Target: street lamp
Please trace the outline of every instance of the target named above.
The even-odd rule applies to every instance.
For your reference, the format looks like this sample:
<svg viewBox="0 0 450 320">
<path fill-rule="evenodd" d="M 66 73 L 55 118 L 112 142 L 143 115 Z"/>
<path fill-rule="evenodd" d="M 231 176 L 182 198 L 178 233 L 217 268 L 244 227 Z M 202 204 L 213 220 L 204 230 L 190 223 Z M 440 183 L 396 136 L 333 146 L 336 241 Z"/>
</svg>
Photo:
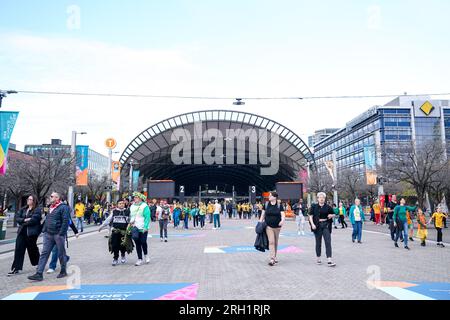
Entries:
<svg viewBox="0 0 450 320">
<path fill-rule="evenodd" d="M 71 156 L 74 162 L 73 169 L 74 176 L 76 180 L 76 141 L 77 135 L 85 135 L 88 133 L 86 132 L 82 132 L 72 131 L 71 150 Z M 72 182 L 69 186 L 68 195 L 68 203 L 71 208 L 73 208 L 74 200 L 73 202 L 74 193 L 73 189 L 74 189 L 73 183 Z"/>
</svg>

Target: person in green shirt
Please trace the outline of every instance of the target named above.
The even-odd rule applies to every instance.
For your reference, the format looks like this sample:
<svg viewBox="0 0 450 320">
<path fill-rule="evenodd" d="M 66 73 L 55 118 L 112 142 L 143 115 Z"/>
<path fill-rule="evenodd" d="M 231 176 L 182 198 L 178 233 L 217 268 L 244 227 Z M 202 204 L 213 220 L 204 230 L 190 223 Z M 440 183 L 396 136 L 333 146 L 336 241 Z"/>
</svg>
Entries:
<svg viewBox="0 0 450 320">
<path fill-rule="evenodd" d="M 140 193 L 136 192 L 133 193 L 134 201 L 130 208 L 130 225 L 133 239 L 136 245 L 136 249 L 138 256 L 138 260 L 135 265 L 138 266 L 143 265 L 142 252 L 143 250 L 145 263 L 149 263 L 150 261 L 148 256 L 147 243 L 148 232 L 151 216 L 150 210 L 146 202 L 146 196 Z"/>
<path fill-rule="evenodd" d="M 400 201 L 400 205 L 398 205 L 394 208 L 394 212 L 393 216 L 394 226 L 396 229 L 395 243 L 395 247 L 399 247 L 397 243 L 401 233 L 403 233 L 403 236 L 405 249 L 410 250 L 408 246 L 408 230 L 407 211 L 411 212 L 416 211 L 417 207 L 405 206 L 406 201 L 403 197 Z"/>
<path fill-rule="evenodd" d="M 341 223 L 342 227 L 343 228 L 347 228 L 347 223 L 345 222 L 345 218 L 347 214 L 346 210 L 342 202 L 339 202 L 339 208 L 338 206 L 337 210 L 339 217 L 339 222 Z"/>
</svg>

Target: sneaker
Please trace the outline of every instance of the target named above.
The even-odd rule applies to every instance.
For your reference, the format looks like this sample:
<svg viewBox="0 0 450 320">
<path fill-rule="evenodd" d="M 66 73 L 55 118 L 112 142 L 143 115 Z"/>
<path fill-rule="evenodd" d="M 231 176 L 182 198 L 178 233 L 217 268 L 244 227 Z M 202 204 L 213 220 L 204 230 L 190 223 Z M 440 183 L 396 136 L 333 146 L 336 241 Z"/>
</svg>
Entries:
<svg viewBox="0 0 450 320">
<path fill-rule="evenodd" d="M 46 273 L 49 274 L 51 274 L 55 272 L 55 270 L 50 268 L 49 268 Z"/>
<path fill-rule="evenodd" d="M 362 241 L 358 241 L 359 244 L 362 244 Z"/>
<path fill-rule="evenodd" d="M 165 238 L 164 242 L 168 242 L 168 240 L 169 239 Z"/>
<path fill-rule="evenodd" d="M 121 259 L 121 263 L 123 264 L 127 263 L 125 262 L 127 261 L 125 256 L 122 256 Z"/>
<path fill-rule="evenodd" d="M 409 240 L 413 242 L 414 242 L 414 239 L 411 237 L 409 237 Z"/>
<path fill-rule="evenodd" d="M 216 228 L 214 227 L 211 229 L 216 230 Z"/>
<path fill-rule="evenodd" d="M 163 238 L 160 238 L 160 242 L 163 242 Z"/>
<path fill-rule="evenodd" d="M 355 243 L 355 239 L 352 239 L 352 242 Z"/>
<path fill-rule="evenodd" d="M 398 247 L 400 246 L 396 243 L 398 242 L 395 242 L 395 247 L 399 248 Z"/>
<path fill-rule="evenodd" d="M 446 246 L 442 243 L 441 242 L 441 247 L 444 248 Z"/>
<path fill-rule="evenodd" d="M 20 270 L 15 270 L 15 269 L 11 271 L 7 274 L 8 278 L 10 276 L 18 275 L 20 272 Z"/>
<path fill-rule="evenodd" d="M 405 249 L 409 250 L 411 249 L 407 246 L 405 246 Z"/>
<path fill-rule="evenodd" d="M 425 242 L 423 242 L 422 241 L 421 246 L 426 246 Z"/>
<path fill-rule="evenodd" d="M 301 232 L 299 231 L 296 233 L 299 235 L 301 235 Z"/>
<path fill-rule="evenodd" d="M 301 235 L 303 235 L 304 237 L 305 233 L 304 230 L 303 232 L 302 230 Z"/>
<path fill-rule="evenodd" d="M 335 267 L 336 265 L 336 263 L 332 262 L 328 262 L 327 265 L 329 267 Z"/>
<path fill-rule="evenodd" d="M 334 226 L 335 229 L 337 229 L 337 226 Z"/>
<path fill-rule="evenodd" d="M 150 260 L 149 256 L 144 256 L 145 262 L 147 265 L 150 261 Z"/>
<path fill-rule="evenodd" d="M 118 260 L 116 260 L 114 259 L 112 263 L 112 266 L 116 266 L 118 264 Z"/>
<path fill-rule="evenodd" d="M 322 261 L 321 260 L 317 260 L 316 263 L 318 265 L 322 265 Z"/>
<path fill-rule="evenodd" d="M 135 266 L 141 266 L 143 263 L 142 259 L 138 259 L 138 260 L 135 264 Z"/>
<path fill-rule="evenodd" d="M 63 278 L 67 276 L 67 274 L 66 270 L 61 270 L 57 277 L 58 279 Z"/>
<path fill-rule="evenodd" d="M 43 275 L 41 273 L 37 273 L 33 275 L 28 277 L 29 280 L 36 281 L 43 281 Z"/>
</svg>

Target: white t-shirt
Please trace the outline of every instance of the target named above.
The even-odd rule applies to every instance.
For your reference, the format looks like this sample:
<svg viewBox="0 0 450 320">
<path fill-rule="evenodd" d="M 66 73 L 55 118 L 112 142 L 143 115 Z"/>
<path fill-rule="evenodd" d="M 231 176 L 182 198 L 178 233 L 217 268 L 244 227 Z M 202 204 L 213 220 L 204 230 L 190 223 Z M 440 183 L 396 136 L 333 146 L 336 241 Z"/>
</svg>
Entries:
<svg viewBox="0 0 450 320">
<path fill-rule="evenodd" d="M 359 208 L 360 207 L 355 207 L 354 212 L 355 221 L 361 221 L 361 214 Z"/>
<path fill-rule="evenodd" d="M 217 203 L 214 205 L 215 210 L 214 208 L 214 214 L 220 214 L 221 210 L 221 204 Z"/>
</svg>

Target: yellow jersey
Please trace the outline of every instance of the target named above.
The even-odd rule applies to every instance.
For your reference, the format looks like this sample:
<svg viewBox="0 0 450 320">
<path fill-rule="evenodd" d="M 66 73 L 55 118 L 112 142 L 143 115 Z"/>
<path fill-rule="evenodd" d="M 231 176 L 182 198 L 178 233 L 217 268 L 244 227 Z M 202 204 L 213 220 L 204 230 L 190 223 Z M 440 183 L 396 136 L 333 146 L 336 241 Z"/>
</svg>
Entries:
<svg viewBox="0 0 450 320">
<path fill-rule="evenodd" d="M 77 203 L 75 206 L 75 215 L 77 218 L 81 218 L 84 217 L 85 209 L 85 205 L 82 203 Z"/>
<path fill-rule="evenodd" d="M 432 219 L 434 219 L 436 228 L 443 228 L 443 218 L 446 217 L 447 217 L 447 215 L 443 213 L 439 213 L 437 212 L 432 215 Z"/>
</svg>

